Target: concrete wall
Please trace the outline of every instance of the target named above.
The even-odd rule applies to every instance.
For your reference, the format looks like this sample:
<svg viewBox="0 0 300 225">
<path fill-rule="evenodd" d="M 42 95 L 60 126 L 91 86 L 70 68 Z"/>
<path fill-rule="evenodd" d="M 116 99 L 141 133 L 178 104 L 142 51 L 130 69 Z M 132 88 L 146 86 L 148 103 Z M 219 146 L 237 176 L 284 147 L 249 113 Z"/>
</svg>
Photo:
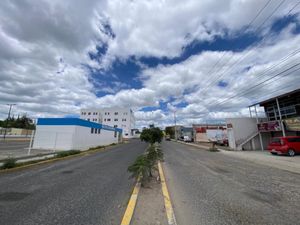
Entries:
<svg viewBox="0 0 300 225">
<path fill-rule="evenodd" d="M 36 131 L 33 144 L 33 148 L 39 149 L 43 149 L 64 150 L 69 150 L 73 149 L 73 141 L 75 138 L 75 132 L 76 126 L 59 126 L 61 125 L 55 126 L 51 125 L 47 126 L 48 125 L 44 125 L 40 126 L 36 126 Z"/>
<path fill-rule="evenodd" d="M 229 145 L 230 148 L 237 149 L 238 145 L 242 142 L 247 139 L 254 134 L 258 132 L 257 123 L 256 118 L 250 118 L 244 117 L 246 118 L 232 118 L 226 119 L 226 123 L 232 125 L 232 128 L 227 128 L 228 139 Z M 251 140 L 243 145 L 242 148 L 245 150 L 261 150 L 261 146 L 260 142 L 259 135 L 257 135 Z M 265 150 L 266 149 L 269 143 L 271 137 L 270 133 L 266 132 L 265 133 L 261 133 L 263 142 L 263 146 Z M 259 121 L 263 121 L 266 119 L 264 118 L 259 118 Z"/>
<path fill-rule="evenodd" d="M 115 132 L 102 129 L 100 130 L 100 134 L 98 133 L 91 133 L 91 128 L 87 127 L 76 126 L 75 136 L 76 138 L 73 143 L 73 149 L 86 149 L 91 147 L 95 147 L 101 145 L 108 145 L 114 143 L 118 143 L 118 137 L 120 133 L 116 131 L 116 138 L 115 136 Z"/>
</svg>

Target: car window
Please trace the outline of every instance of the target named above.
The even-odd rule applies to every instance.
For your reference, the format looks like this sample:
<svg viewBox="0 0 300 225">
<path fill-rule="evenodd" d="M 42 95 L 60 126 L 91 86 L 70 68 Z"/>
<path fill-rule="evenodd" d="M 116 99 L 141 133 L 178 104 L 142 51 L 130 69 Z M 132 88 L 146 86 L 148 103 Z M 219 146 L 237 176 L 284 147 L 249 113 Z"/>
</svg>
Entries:
<svg viewBox="0 0 300 225">
<path fill-rule="evenodd" d="M 271 142 L 273 144 L 280 143 L 280 139 L 278 138 L 273 138 Z"/>
<path fill-rule="evenodd" d="M 288 142 L 300 142 L 300 138 L 288 138 Z"/>
</svg>

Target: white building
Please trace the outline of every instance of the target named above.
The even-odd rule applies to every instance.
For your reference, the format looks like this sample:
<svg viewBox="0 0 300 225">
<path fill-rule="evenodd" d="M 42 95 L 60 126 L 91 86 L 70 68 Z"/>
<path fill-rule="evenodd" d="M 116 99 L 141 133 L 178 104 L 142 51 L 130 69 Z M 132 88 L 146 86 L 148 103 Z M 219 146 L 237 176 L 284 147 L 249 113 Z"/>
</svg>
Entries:
<svg viewBox="0 0 300 225">
<path fill-rule="evenodd" d="M 118 143 L 122 138 L 121 134 L 122 130 L 118 128 L 115 128 L 105 125 L 76 118 L 39 118 L 36 127 L 36 133 L 34 138 L 33 147 L 35 149 L 69 150 L 75 149 L 78 150 L 84 150 L 93 147 L 108 145 L 114 143 Z"/>
<path fill-rule="evenodd" d="M 81 119 L 87 120 L 93 122 L 99 123 L 113 127 L 117 128 L 121 128 L 123 131 L 123 138 L 130 138 L 134 137 L 135 119 L 133 111 L 129 108 L 105 108 L 101 109 L 91 108 L 89 109 L 81 109 L 80 116 Z"/>
<path fill-rule="evenodd" d="M 230 118 L 226 119 L 227 126 L 227 130 L 229 146 L 230 148 L 238 150 L 261 150 L 261 147 L 259 133 L 257 125 L 257 122 L 255 118 L 251 118 L 245 117 L 243 118 Z M 268 144 L 268 140 L 270 139 L 270 135 L 267 133 L 261 133 L 263 148 L 266 149 Z M 263 121 L 266 119 L 264 118 L 259 118 L 259 121 Z"/>
</svg>

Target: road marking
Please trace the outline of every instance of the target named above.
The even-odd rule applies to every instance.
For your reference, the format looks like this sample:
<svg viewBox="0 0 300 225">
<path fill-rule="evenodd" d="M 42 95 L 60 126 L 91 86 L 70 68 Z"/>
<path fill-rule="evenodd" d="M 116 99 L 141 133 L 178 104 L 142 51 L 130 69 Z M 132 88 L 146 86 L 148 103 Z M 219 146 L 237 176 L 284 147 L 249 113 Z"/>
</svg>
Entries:
<svg viewBox="0 0 300 225">
<path fill-rule="evenodd" d="M 133 216 L 133 215 L 137 200 L 139 191 L 140 189 L 140 184 L 139 178 L 135 186 L 129 201 L 124 215 L 122 220 L 121 225 L 130 225 L 131 220 Z"/>
<path fill-rule="evenodd" d="M 162 167 L 160 162 L 158 162 L 159 173 L 162 186 L 162 189 L 164 200 L 166 211 L 168 222 L 169 225 L 177 225 L 177 224 L 173 208 L 171 202 L 170 197 L 167 186 L 165 179 L 165 178 Z"/>
</svg>

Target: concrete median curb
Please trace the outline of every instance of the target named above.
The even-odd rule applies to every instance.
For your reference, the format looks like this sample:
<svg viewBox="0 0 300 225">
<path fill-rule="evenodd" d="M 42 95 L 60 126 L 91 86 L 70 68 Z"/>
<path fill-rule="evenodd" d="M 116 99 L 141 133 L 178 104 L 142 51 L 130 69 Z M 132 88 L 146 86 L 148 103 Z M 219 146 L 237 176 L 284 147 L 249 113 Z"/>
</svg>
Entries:
<svg viewBox="0 0 300 225">
<path fill-rule="evenodd" d="M 129 201 L 125 212 L 123 218 L 121 222 L 121 225 L 130 225 L 134 212 L 137 201 L 138 196 L 141 184 L 139 180 L 140 179 L 138 179 L 132 193 Z"/>
<path fill-rule="evenodd" d="M 177 224 L 173 208 L 170 197 L 169 193 L 165 179 L 165 178 L 162 166 L 160 162 L 158 162 L 158 166 L 160 179 L 162 187 L 163 197 L 164 197 L 164 201 L 166 212 L 167 217 L 168 221 L 168 225 L 177 225 Z"/>
</svg>

